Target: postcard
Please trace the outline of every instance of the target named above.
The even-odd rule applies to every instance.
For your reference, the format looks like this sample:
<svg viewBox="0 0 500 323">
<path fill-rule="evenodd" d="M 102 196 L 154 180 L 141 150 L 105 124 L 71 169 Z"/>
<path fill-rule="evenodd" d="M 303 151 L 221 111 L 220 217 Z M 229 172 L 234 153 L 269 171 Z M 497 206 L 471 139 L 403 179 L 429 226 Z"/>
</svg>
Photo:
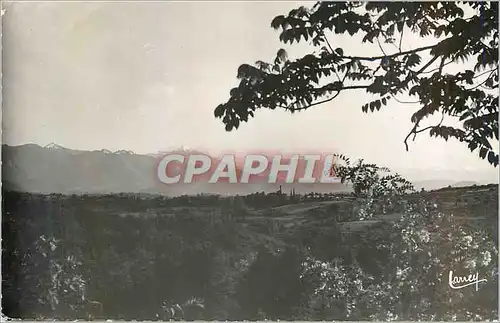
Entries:
<svg viewBox="0 0 500 323">
<path fill-rule="evenodd" d="M 2 2 L 2 320 L 203 321 L 488 321 L 498 320 L 498 106 L 498 2 L 414 2 L 110 1 L 6 1 Z"/>
</svg>

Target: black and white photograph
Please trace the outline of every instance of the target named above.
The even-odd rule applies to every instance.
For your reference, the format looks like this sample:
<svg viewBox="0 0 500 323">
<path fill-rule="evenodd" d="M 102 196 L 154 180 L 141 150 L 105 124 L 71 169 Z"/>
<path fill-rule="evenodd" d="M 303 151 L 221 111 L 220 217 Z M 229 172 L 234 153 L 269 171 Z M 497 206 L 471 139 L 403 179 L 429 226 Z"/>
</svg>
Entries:
<svg viewBox="0 0 500 323">
<path fill-rule="evenodd" d="M 498 224 L 499 2 L 146 1 L 6 0 L 1 2 L 2 72 L 2 249 L 1 266 L 2 320 L 78 321 L 498 321 Z"/>
</svg>

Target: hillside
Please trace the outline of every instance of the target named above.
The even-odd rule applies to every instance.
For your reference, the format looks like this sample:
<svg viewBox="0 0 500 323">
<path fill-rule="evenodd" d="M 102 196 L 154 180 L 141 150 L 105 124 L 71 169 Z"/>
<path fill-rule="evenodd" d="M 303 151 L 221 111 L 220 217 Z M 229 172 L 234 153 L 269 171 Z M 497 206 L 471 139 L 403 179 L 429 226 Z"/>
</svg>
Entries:
<svg viewBox="0 0 500 323">
<path fill-rule="evenodd" d="M 300 279 L 303 265 L 312 257 L 324 261 L 340 259 L 354 275 L 357 269 L 366 272 L 361 276 L 375 280 L 364 284 L 380 284 L 386 279 L 395 279 L 390 274 L 404 257 L 394 257 L 394 250 L 403 246 L 392 224 L 401 219 L 399 213 L 381 214 L 369 220 L 355 221 L 355 199 L 349 194 L 286 196 L 256 194 L 237 197 L 224 197 L 211 195 L 171 197 L 144 194 L 72 195 L 4 192 L 2 224 L 3 248 L 3 307 L 9 316 L 28 318 L 73 315 L 83 315 L 85 309 L 79 307 L 67 308 L 65 304 L 78 304 L 76 296 L 85 291 L 85 298 L 101 304 L 102 310 L 92 314 L 97 318 L 156 320 L 161 313 L 161 302 L 175 304 L 197 297 L 204 300 L 205 308 L 203 316 L 193 318 L 209 320 L 253 320 L 261 318 L 296 320 L 347 318 L 342 310 L 333 308 L 326 312 L 315 303 L 312 288 L 314 281 Z M 414 194 L 407 197 L 409 201 L 425 200 L 447 216 L 456 215 L 461 227 L 483 232 L 485 238 L 497 241 L 498 201 L 498 185 L 461 188 L 452 188 Z M 479 312 L 484 317 L 490 317 L 496 307 L 496 277 L 488 276 L 489 282 L 480 291 L 462 295 L 447 295 L 445 305 L 454 296 L 453 304 Z M 61 262 L 66 283 L 74 292 L 61 294 L 61 304 L 54 313 L 44 295 L 51 287 L 48 260 Z M 428 272 L 424 271 L 413 278 L 424 283 L 412 296 L 413 302 L 435 295 Z M 361 320 L 374 319 L 381 312 L 373 308 L 354 317 Z M 450 253 L 445 244 L 437 243 L 436 258 Z M 358 300 L 370 307 L 373 302 L 357 294 Z M 44 243 L 55 237 L 53 248 L 43 249 Z M 458 231 L 451 236 L 461 239 Z M 75 282 L 76 277 L 86 284 Z"/>
</svg>

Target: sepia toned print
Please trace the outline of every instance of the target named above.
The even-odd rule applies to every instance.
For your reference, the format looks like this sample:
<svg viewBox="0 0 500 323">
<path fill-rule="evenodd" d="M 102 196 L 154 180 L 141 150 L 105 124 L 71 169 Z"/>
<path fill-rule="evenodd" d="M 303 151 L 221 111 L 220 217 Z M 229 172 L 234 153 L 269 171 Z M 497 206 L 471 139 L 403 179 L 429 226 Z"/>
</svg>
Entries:
<svg viewBox="0 0 500 323">
<path fill-rule="evenodd" d="M 2 318 L 33 320 L 76 320 L 219 321 L 223 320 L 352 321 L 481 321 L 498 319 L 498 3 L 494 2 L 330 2 L 4 1 L 2 11 L 3 58 L 2 233 Z"/>
</svg>

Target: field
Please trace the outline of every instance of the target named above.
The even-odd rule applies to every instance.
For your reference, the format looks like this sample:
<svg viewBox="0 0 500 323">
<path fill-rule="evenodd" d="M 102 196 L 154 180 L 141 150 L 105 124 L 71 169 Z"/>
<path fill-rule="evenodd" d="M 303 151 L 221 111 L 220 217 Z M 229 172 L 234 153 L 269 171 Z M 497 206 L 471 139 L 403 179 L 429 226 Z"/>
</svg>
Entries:
<svg viewBox="0 0 500 323">
<path fill-rule="evenodd" d="M 12 192 L 3 192 L 2 234 L 3 238 L 2 269 L 3 310 L 7 316 L 24 318 L 155 319 L 253 320 L 257 319 L 306 320 L 341 319 L 387 319 L 390 315 L 405 319 L 428 318 L 447 319 L 449 315 L 461 318 L 494 318 L 497 313 L 497 277 L 491 270 L 497 266 L 496 256 L 477 271 L 489 281 L 477 292 L 472 288 L 458 292 L 450 289 L 447 280 L 448 270 L 466 270 L 466 266 L 456 268 L 474 255 L 498 245 L 498 184 L 415 193 L 404 198 L 410 201 L 422 201 L 436 209 L 428 217 L 442 213 L 449 226 L 439 225 L 450 233 L 446 239 L 430 230 L 432 237 L 411 250 L 399 228 L 438 227 L 436 220 L 419 223 L 409 221 L 403 212 L 380 213 L 361 221 L 356 218 L 356 201 L 352 194 L 309 195 L 261 194 L 233 197 L 207 196 L 187 196 L 172 198 L 150 195 L 47 195 Z M 458 240 L 473 234 L 485 238 L 476 251 L 465 251 L 452 257 Z M 399 271 L 405 267 L 413 273 L 405 279 Z M 452 309 L 448 308 L 449 298 L 454 298 Z M 401 284 L 389 289 L 387 284 Z M 319 288 L 323 283 L 329 290 Z"/>
</svg>

